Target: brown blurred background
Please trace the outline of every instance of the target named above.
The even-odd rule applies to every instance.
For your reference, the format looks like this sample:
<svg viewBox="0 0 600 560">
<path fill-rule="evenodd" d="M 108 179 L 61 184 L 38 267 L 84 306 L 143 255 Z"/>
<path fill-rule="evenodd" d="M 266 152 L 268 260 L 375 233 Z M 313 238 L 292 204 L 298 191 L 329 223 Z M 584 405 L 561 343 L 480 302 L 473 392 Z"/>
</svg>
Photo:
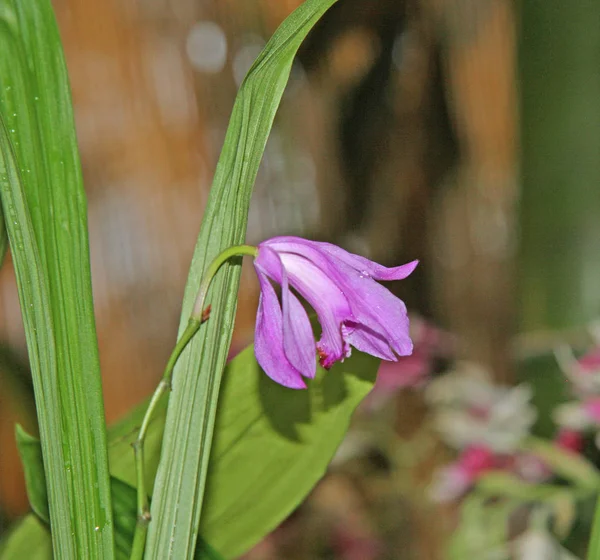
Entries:
<svg viewBox="0 0 600 560">
<path fill-rule="evenodd" d="M 509 382 L 513 376 L 509 350 L 516 320 L 514 283 L 516 175 L 516 29 L 512 3 L 498 0 L 340 0 L 309 36 L 293 69 L 257 181 L 249 223 L 248 240 L 252 244 L 272 235 L 289 233 L 329 240 L 389 265 L 419 258 L 422 265 L 401 291 L 410 309 L 457 334 L 459 355 L 489 365 L 498 380 Z M 271 33 L 300 1 L 248 0 L 54 0 L 69 65 L 89 208 L 93 283 L 108 422 L 114 421 L 153 390 L 174 341 L 184 283 L 210 183 L 236 92 L 243 76 Z M 0 392 L 0 509 L 6 521 L 28 509 L 12 436 L 14 419 L 33 426 L 27 404 L 16 407 L 4 386 Z M 6 355 L 0 366 L 26 372 L 26 353 L 13 273 L 7 260 L 0 274 L 0 341 Z M 257 296 L 252 271 L 244 270 L 234 345 L 251 342 Z M 423 539 L 418 558 L 436 558 L 435 539 Z M 417 426 L 421 405 L 407 400 L 402 407 Z M 17 385 L 27 395 L 27 373 L 19 373 Z M 395 512 L 399 528 L 404 514 Z"/>
</svg>

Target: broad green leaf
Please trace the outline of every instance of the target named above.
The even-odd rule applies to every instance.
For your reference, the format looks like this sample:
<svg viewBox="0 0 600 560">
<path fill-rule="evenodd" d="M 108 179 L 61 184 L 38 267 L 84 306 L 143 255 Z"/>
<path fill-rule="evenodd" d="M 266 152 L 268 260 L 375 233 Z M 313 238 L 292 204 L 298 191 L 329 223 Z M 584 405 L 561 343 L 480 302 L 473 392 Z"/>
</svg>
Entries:
<svg viewBox="0 0 600 560">
<path fill-rule="evenodd" d="M 29 514 L 0 543 L 0 560 L 52 560 L 52 546 L 50 534 L 47 526 L 33 514 Z M 116 560 L 129 560 L 131 551 L 131 545 L 135 528 L 137 509 L 135 489 L 113 477 L 111 483 L 114 511 L 116 556 Z M 194 556 L 194 560 L 223 560 L 222 556 L 216 552 L 213 548 L 200 538 Z M 41 448 L 38 441 L 38 446 L 41 455 Z"/>
<path fill-rule="evenodd" d="M 10 401 L 11 407 L 25 426 L 37 434 L 37 421 L 33 388 L 31 382 L 31 372 L 25 357 L 20 354 L 16 349 L 5 343 L 0 342 L 0 390 L 4 399 Z"/>
<path fill-rule="evenodd" d="M 109 559 L 113 557 L 112 515 L 100 373 L 93 312 L 87 236 L 86 204 L 82 184 L 67 75 L 60 39 L 49 0 L 0 0 L 0 109 L 4 123 L 0 132 L 0 181 L 2 205 L 15 268 L 32 372 L 49 497 L 54 553 L 57 558 Z"/>
<path fill-rule="evenodd" d="M 40 440 L 26 433 L 21 427 L 17 426 L 16 433 L 18 449 L 24 468 L 27 492 L 30 504 L 35 514 L 45 523 L 49 524 L 48 499 Z M 111 478 L 111 487 L 115 533 L 116 559 L 127 560 L 130 555 L 137 514 L 136 489 L 115 478 Z M 27 554 L 40 553 L 47 548 L 46 538 L 41 538 L 38 549 L 24 537 L 21 539 L 15 538 L 14 542 L 27 543 Z M 23 523 L 14 531 L 13 536 L 30 533 L 37 529 L 37 525 L 30 523 Z M 30 557 L 25 554 L 25 549 L 18 548 L 14 543 L 12 558 L 19 559 Z"/>
<path fill-rule="evenodd" d="M 322 476 L 347 431 L 352 413 L 373 386 L 379 361 L 356 351 L 352 358 L 326 372 L 321 369 L 306 391 L 296 391 L 284 388 L 272 381 L 260 370 L 251 347 L 238 356 L 225 371 L 206 488 L 205 504 L 200 525 L 200 534 L 227 558 L 235 558 L 247 550 L 280 523 L 296 508 Z"/>
<path fill-rule="evenodd" d="M 235 558 L 261 539 L 287 517 L 304 498 L 321 477 L 346 432 L 354 409 L 370 390 L 374 382 L 379 361 L 357 351 L 342 364 L 336 364 L 328 373 L 321 369 L 306 391 L 289 390 L 274 383 L 261 371 L 254 357 L 253 346 L 237 355 L 227 366 L 220 395 L 206 490 L 206 498 L 200 529 L 201 536 L 227 558 Z M 135 485 L 135 473 L 131 443 L 135 438 L 145 410 L 146 403 L 109 432 L 110 473 L 131 485 Z M 153 476 L 158 462 L 165 409 L 163 404 L 148 433 L 150 445 L 146 448 L 147 475 Z"/>
<path fill-rule="evenodd" d="M 168 408 L 164 441 L 151 510 L 152 520 L 149 525 L 146 558 L 164 560 L 171 558 L 179 560 L 190 558 L 194 550 L 201 512 L 220 383 L 231 339 L 240 273 L 240 262 L 229 262 L 218 274 L 209 293 L 209 301 L 212 305 L 211 319 L 206 323 L 181 357 L 174 373 L 174 384 Z M 185 328 L 204 272 L 211 261 L 224 249 L 244 242 L 251 194 L 258 168 L 279 102 L 288 79 L 293 59 L 302 41 L 312 27 L 335 0 L 307 0 L 281 25 L 251 68 L 238 93 L 205 212 L 186 287 L 180 326 L 180 336 Z"/>
<path fill-rule="evenodd" d="M 47 486 L 45 478 L 42 451 L 39 439 L 29 435 L 20 425 L 16 425 L 16 437 L 17 445 L 24 471 L 27 493 L 30 505 L 39 518 L 48 524 L 50 520 L 49 516 Z"/>
<path fill-rule="evenodd" d="M 29 514 L 4 538 L 0 544 L 0 560 L 52 560 L 52 542 L 48 528 L 42 521 L 33 514 Z"/>
</svg>

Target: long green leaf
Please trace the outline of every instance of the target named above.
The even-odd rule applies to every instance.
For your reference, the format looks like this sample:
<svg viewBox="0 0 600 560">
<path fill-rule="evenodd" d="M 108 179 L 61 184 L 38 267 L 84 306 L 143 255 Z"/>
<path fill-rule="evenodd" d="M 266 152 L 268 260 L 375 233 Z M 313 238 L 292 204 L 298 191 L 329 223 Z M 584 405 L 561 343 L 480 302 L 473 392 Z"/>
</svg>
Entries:
<svg viewBox="0 0 600 560">
<path fill-rule="evenodd" d="M 212 317 L 179 360 L 174 376 L 174 385 L 168 409 L 165 436 L 151 510 L 152 518 L 149 528 L 146 558 L 164 560 L 168 558 L 184 559 L 193 556 L 201 511 L 220 382 L 231 339 L 240 273 L 239 263 L 227 264 L 214 281 L 210 296 Z M 203 272 L 214 257 L 229 246 L 244 243 L 251 192 L 269 132 L 287 80 L 295 54 L 301 42 L 316 22 L 336 0 L 308 0 L 285 20 L 269 42 L 251 69 L 238 94 L 206 209 L 185 292 L 180 332 L 185 328 Z"/>
<path fill-rule="evenodd" d="M 92 304 L 85 196 L 83 190 L 66 68 L 57 27 L 49 0 L 0 0 L 0 108 L 5 125 L 0 132 L 2 158 L 1 197 L 16 274 L 31 364 L 48 489 L 54 553 L 57 558 L 113 559 L 113 530 L 105 430 L 98 355 Z"/>
</svg>

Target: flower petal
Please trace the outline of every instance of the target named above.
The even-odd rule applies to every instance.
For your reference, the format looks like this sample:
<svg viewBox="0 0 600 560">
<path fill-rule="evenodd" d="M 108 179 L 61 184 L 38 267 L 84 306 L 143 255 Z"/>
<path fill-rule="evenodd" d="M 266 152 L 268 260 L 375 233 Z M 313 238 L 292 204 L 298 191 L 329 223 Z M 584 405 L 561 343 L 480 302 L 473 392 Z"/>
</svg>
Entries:
<svg viewBox="0 0 600 560">
<path fill-rule="evenodd" d="M 289 288 L 288 274 L 283 268 L 282 281 L 283 334 L 284 351 L 288 359 L 304 377 L 314 378 L 316 373 L 315 344 L 314 336 L 311 324 L 305 309 L 298 299 Z"/>
<path fill-rule="evenodd" d="M 257 315 L 255 339 L 255 354 L 259 364 L 267 375 L 276 382 L 286 387 L 298 389 L 307 387 L 306 386 L 299 371 L 290 362 L 286 356 L 283 346 L 283 334 L 282 313 L 278 299 L 274 289 L 266 275 L 256 268 L 261 290 Z"/>
<path fill-rule="evenodd" d="M 350 346 L 343 340 L 341 328 L 344 323 L 354 319 L 349 303 L 343 293 L 326 273 L 309 260 L 294 254 L 282 253 L 280 257 L 289 279 L 290 284 L 301 294 L 316 311 L 322 328 L 322 335 L 317 345 L 323 367 L 328 368 L 336 362 L 350 355 Z"/>
<path fill-rule="evenodd" d="M 327 243 L 320 243 L 322 249 L 333 257 L 343 262 L 362 274 L 367 275 L 378 281 L 383 281 L 402 280 L 409 276 L 415 269 L 420 261 L 415 260 L 403 265 L 395 267 L 386 267 L 359 255 L 348 252 L 335 245 Z"/>
<path fill-rule="evenodd" d="M 386 339 L 379 334 L 373 331 L 364 325 L 358 324 L 352 325 L 342 326 L 342 332 L 344 337 L 349 343 L 360 351 L 388 361 L 397 361 L 397 358 Z"/>
<path fill-rule="evenodd" d="M 316 311 L 322 328 L 321 337 L 317 345 L 322 366 L 328 369 L 334 363 L 350 355 L 350 346 L 343 340 L 341 328 L 345 321 L 350 321 L 354 319 L 349 303 L 341 290 L 330 277 L 314 263 L 298 254 L 282 252 L 278 255 L 287 273 L 290 285 L 300 293 Z M 277 253 L 268 246 L 259 246 L 259 252 L 255 262 L 264 267 L 268 275 L 276 281 L 283 282 L 281 273 L 274 261 Z"/>
<path fill-rule="evenodd" d="M 255 261 L 256 269 L 280 284 L 282 288 L 283 328 L 283 346 L 286 356 L 292 365 L 305 377 L 313 378 L 316 374 L 315 343 L 314 336 L 308 315 L 300 302 L 290 289 L 289 279 L 280 257 L 276 252 L 268 247 L 262 247 Z"/>
<path fill-rule="evenodd" d="M 304 245 L 326 253 L 332 257 L 344 263 L 363 275 L 368 276 L 376 280 L 382 281 L 401 280 L 409 276 L 415 269 L 419 261 L 415 260 L 401 266 L 388 268 L 366 258 L 346 251 L 338 246 L 328 243 L 311 241 L 296 237 L 290 236 L 280 236 L 269 240 L 264 244 L 267 244 L 277 251 L 291 251 L 291 246 L 296 245 Z"/>
<path fill-rule="evenodd" d="M 413 345 L 409 335 L 409 321 L 406 308 L 403 302 L 388 290 L 374 281 L 367 283 L 364 278 L 358 277 L 353 278 L 349 276 L 346 280 L 346 286 L 353 290 L 354 297 L 350 301 L 352 309 L 357 321 L 384 337 L 388 342 L 391 348 L 400 356 L 412 355 Z"/>
<path fill-rule="evenodd" d="M 409 321 L 404 303 L 387 289 L 376 282 L 371 276 L 363 274 L 342 260 L 336 258 L 320 247 L 320 243 L 312 242 L 293 237 L 279 237 L 270 240 L 264 244 L 278 252 L 285 264 L 286 259 L 303 257 L 321 271 L 343 294 L 350 305 L 353 323 L 362 324 L 388 341 L 392 349 L 400 356 L 411 355 L 413 346 L 409 334 Z"/>
<path fill-rule="evenodd" d="M 466 493 L 473 483 L 471 476 L 466 471 L 458 461 L 440 469 L 435 472 L 433 480 L 429 488 L 429 495 L 432 501 L 439 503 L 445 503 L 453 501 L 459 498 Z"/>
<path fill-rule="evenodd" d="M 335 362 L 349 356 L 351 348 L 342 339 L 341 326 L 345 321 L 354 319 L 347 300 L 342 292 L 329 277 L 313 263 L 299 255 L 282 252 L 278 253 L 268 245 L 259 245 L 259 252 L 254 262 L 257 270 L 261 270 L 277 283 L 284 284 L 283 269 L 285 269 L 290 285 L 301 294 L 315 310 L 322 328 L 322 335 L 317 345 L 322 366 L 328 369 Z"/>
</svg>

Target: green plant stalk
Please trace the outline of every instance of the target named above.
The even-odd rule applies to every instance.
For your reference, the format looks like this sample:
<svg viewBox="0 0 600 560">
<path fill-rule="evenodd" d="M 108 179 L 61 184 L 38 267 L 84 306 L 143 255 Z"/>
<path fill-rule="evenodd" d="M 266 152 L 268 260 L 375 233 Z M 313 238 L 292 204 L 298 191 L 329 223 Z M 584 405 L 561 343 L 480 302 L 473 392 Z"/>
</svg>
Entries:
<svg viewBox="0 0 600 560">
<path fill-rule="evenodd" d="M 161 379 L 151 399 L 144 417 L 136 440 L 132 445 L 134 450 L 137 487 L 137 504 L 138 516 L 131 555 L 131 560 L 142 560 L 149 523 L 151 519 L 149 507 L 148 495 L 145 484 L 144 443 L 148 428 L 152 421 L 158 405 L 162 397 L 171 387 L 174 367 L 182 353 L 203 323 L 207 321 L 210 315 L 210 306 L 205 308 L 205 302 L 211 282 L 222 265 L 231 258 L 246 255 L 256 257 L 258 251 L 256 247 L 245 245 L 231 247 L 219 254 L 211 263 L 201 284 L 191 317 L 185 330 L 179 339 L 168 361 Z"/>
</svg>

